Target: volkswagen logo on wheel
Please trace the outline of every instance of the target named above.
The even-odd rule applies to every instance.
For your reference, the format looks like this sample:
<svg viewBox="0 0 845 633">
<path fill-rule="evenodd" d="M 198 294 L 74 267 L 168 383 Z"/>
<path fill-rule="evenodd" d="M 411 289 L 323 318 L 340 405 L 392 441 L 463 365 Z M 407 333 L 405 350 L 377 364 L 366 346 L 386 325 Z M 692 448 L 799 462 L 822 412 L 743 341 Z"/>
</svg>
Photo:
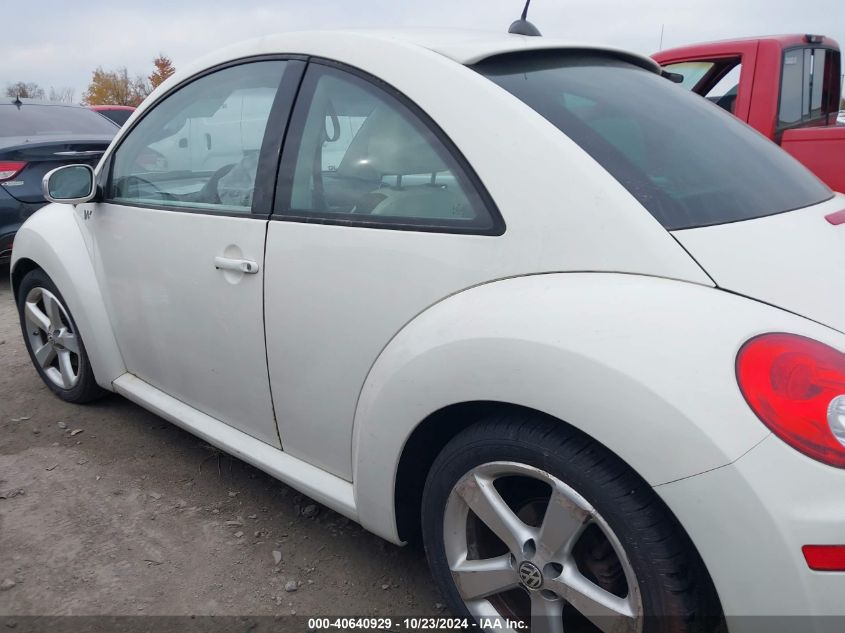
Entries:
<svg viewBox="0 0 845 633">
<path fill-rule="evenodd" d="M 528 589 L 533 591 L 539 589 L 543 583 L 543 577 L 541 572 L 537 566 L 528 561 L 523 561 L 518 568 L 518 574 L 523 585 Z"/>
</svg>

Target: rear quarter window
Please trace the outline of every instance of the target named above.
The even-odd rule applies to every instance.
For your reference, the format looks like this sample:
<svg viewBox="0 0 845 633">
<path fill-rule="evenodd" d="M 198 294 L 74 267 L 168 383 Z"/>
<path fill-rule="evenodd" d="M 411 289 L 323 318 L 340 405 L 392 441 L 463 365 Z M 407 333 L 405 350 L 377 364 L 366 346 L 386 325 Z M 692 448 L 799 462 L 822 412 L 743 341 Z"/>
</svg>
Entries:
<svg viewBox="0 0 845 633">
<path fill-rule="evenodd" d="M 501 56 L 474 65 L 476 70 L 530 106 L 580 146 L 627 189 L 666 229 L 674 230 L 741 221 L 810 206 L 831 198 L 833 193 L 812 174 L 779 147 L 714 104 L 645 69 L 608 56 L 565 53 L 542 54 L 532 53 Z"/>
</svg>

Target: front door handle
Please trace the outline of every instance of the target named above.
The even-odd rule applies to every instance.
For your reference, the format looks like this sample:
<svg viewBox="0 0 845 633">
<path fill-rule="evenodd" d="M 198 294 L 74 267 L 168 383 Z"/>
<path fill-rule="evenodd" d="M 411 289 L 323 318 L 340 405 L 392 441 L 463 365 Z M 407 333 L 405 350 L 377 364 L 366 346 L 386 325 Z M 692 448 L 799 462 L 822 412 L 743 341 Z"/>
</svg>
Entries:
<svg viewBox="0 0 845 633">
<path fill-rule="evenodd" d="M 248 274 L 256 274 L 259 270 L 259 266 L 257 262 L 251 260 L 230 258 L 220 256 L 216 256 L 214 259 L 215 268 L 219 269 L 236 271 Z"/>
</svg>

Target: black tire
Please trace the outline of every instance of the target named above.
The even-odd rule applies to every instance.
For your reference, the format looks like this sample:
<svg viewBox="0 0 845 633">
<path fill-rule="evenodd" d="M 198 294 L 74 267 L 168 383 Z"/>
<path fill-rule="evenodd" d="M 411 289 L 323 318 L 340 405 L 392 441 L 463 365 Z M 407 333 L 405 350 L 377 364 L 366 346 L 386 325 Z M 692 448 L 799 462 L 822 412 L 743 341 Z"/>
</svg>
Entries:
<svg viewBox="0 0 845 633">
<path fill-rule="evenodd" d="M 520 414 L 485 420 L 464 430 L 447 444 L 432 465 L 424 489 L 422 505 L 423 540 L 431 571 L 453 613 L 460 617 L 474 618 L 463 600 L 450 570 L 444 538 L 444 524 L 449 496 L 455 486 L 466 474 L 482 465 L 494 462 L 517 462 L 545 471 L 582 496 L 598 512 L 617 538 L 636 577 L 643 615 L 641 630 L 647 633 L 677 633 L 721 631 L 723 624 L 718 598 L 703 563 L 688 537 L 670 511 L 643 479 L 609 450 L 569 425 L 530 414 Z M 574 622 L 565 618 L 567 632 L 599 630 L 576 614 Z M 517 570 L 520 563 L 511 553 L 511 563 Z M 523 585 L 512 591 L 531 594 Z M 518 594 L 509 600 L 521 600 Z M 515 513 L 517 508 L 506 501 Z M 496 485 L 501 497 L 506 496 Z"/>
<path fill-rule="evenodd" d="M 80 404 L 87 403 L 102 397 L 108 393 L 97 384 L 81 336 L 64 299 L 56 286 L 46 273 L 40 269 L 34 269 L 25 275 L 21 282 L 17 296 L 17 304 L 21 328 L 27 350 L 33 365 L 47 387 L 60 398 L 68 402 Z M 64 388 L 49 378 L 36 359 L 31 338 L 26 325 L 25 312 L 26 299 L 33 290 L 39 288 L 49 291 L 60 302 L 69 323 L 65 324 L 76 337 L 79 349 L 77 364 L 78 380 L 71 388 Z"/>
</svg>

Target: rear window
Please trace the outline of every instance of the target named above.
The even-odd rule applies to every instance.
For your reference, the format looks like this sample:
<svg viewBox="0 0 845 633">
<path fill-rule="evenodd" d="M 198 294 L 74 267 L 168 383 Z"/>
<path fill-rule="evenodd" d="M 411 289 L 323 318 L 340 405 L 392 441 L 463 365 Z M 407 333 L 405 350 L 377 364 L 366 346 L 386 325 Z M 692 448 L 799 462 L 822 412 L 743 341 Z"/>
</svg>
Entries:
<svg viewBox="0 0 845 633">
<path fill-rule="evenodd" d="M 540 56 L 535 53 L 503 56 L 480 62 L 474 68 L 537 111 L 587 152 L 613 176 L 667 229 L 684 229 L 757 218 L 809 206 L 831 198 L 833 193 L 805 168 L 770 141 L 707 100 L 685 90 L 658 75 L 624 61 L 606 57 L 558 54 Z"/>
<path fill-rule="evenodd" d="M 0 137 L 23 137 L 69 135 L 115 135 L 119 128 L 115 124 L 89 109 L 81 107 L 40 105 L 23 103 L 19 108 L 12 104 L 0 106 Z"/>
<path fill-rule="evenodd" d="M 830 88 L 825 85 L 827 76 L 833 74 L 832 78 L 827 78 L 827 83 L 837 83 L 834 78 L 838 77 L 839 60 L 837 51 L 818 48 L 798 48 L 784 51 L 779 112 L 779 127 L 783 129 L 827 117 L 836 108 L 836 99 L 831 99 L 827 93 Z"/>
<path fill-rule="evenodd" d="M 96 111 L 99 115 L 104 116 L 118 125 L 122 126 L 134 112 L 133 110 L 102 110 Z"/>
</svg>

